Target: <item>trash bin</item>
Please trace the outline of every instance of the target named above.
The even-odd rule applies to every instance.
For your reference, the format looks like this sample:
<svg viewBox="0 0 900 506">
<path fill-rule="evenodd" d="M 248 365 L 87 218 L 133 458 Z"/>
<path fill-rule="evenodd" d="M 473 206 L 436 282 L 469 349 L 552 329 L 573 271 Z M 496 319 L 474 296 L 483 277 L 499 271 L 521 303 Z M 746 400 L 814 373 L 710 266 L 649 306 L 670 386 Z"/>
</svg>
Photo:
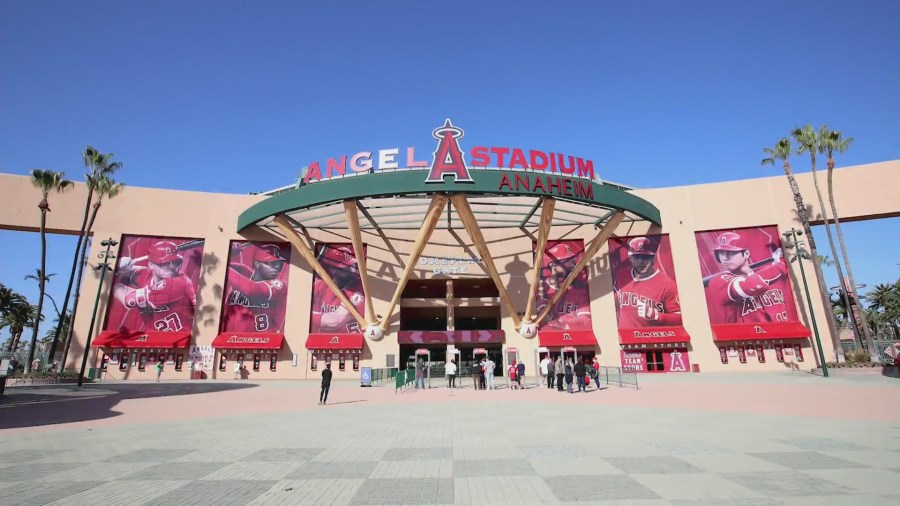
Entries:
<svg viewBox="0 0 900 506">
<path fill-rule="evenodd" d="M 204 375 L 203 371 L 192 371 L 191 379 L 194 380 L 199 380 L 204 379 Z"/>
<path fill-rule="evenodd" d="M 98 379 L 100 378 L 101 370 L 98 368 L 89 368 L 88 370 L 87 379 L 94 380 Z"/>
</svg>

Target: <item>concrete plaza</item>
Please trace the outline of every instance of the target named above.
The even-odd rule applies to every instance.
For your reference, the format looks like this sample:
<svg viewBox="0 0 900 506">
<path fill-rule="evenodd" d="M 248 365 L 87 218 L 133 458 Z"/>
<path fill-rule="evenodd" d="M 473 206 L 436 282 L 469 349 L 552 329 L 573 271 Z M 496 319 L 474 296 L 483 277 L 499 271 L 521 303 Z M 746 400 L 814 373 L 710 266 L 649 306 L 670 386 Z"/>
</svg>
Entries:
<svg viewBox="0 0 900 506">
<path fill-rule="evenodd" d="M 103 383 L 85 386 L 9 387 L 0 405 L 0 504 L 157 504 L 547 504 L 567 502 L 642 505 L 843 505 L 900 504 L 900 381 L 869 372 L 844 372 L 828 379 L 802 373 L 643 375 L 640 390 L 616 387 L 570 395 L 532 386 L 526 390 L 473 391 L 436 388 L 395 394 L 392 383 L 364 389 L 351 382 L 334 384 L 327 406 L 318 406 L 318 384 L 289 381 L 264 383 L 211 381 L 145 383 Z"/>
</svg>

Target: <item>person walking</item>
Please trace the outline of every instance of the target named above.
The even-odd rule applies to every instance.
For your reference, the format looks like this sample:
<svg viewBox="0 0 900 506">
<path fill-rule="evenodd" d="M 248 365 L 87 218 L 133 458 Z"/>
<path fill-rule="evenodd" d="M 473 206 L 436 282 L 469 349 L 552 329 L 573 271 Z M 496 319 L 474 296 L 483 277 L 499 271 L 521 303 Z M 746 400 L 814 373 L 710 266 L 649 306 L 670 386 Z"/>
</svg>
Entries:
<svg viewBox="0 0 900 506">
<path fill-rule="evenodd" d="M 598 391 L 600 388 L 600 365 L 597 356 L 594 356 L 592 366 L 593 380 Z"/>
<path fill-rule="evenodd" d="M 580 392 L 586 392 L 585 378 L 586 372 L 586 367 L 583 361 L 579 361 L 574 367 L 575 375 L 577 380 L 578 390 Z"/>
<path fill-rule="evenodd" d="M 425 388 L 425 384 L 424 380 L 425 376 L 425 365 L 423 360 L 418 359 L 416 363 L 416 389 L 422 388 L 423 389 Z"/>
<path fill-rule="evenodd" d="M 241 379 L 241 366 L 240 362 L 236 361 L 235 362 L 233 368 L 234 375 L 234 379 L 236 380 Z"/>
<path fill-rule="evenodd" d="M 161 375 L 163 371 L 163 363 L 161 360 L 157 362 L 156 367 L 156 382 L 159 382 L 160 380 Z"/>
<path fill-rule="evenodd" d="M 319 404 L 323 405 L 327 404 L 327 399 L 330 388 L 330 385 L 332 377 L 331 364 L 328 362 L 322 372 L 322 376 L 320 396 Z"/>
<path fill-rule="evenodd" d="M 525 388 L 525 366 L 524 362 L 519 361 L 516 366 L 517 368 L 517 380 L 520 388 Z"/>
<path fill-rule="evenodd" d="M 555 377 L 555 364 L 549 354 L 548 354 L 547 358 L 548 362 L 547 369 L 547 389 L 553 389 Z"/>
<path fill-rule="evenodd" d="M 455 380 L 457 371 L 457 367 L 455 362 L 452 358 L 448 364 L 446 364 L 445 371 L 448 378 L 448 387 L 452 389 L 455 388 Z"/>
<path fill-rule="evenodd" d="M 484 372 L 486 387 L 489 390 L 495 390 L 494 374 L 496 366 L 494 362 L 488 357 L 485 363 L 485 372 Z"/>
<path fill-rule="evenodd" d="M 507 373 L 508 373 L 510 388 L 513 389 L 518 389 L 518 377 L 517 370 L 515 361 L 513 361 L 508 368 Z"/>
<path fill-rule="evenodd" d="M 563 357 L 561 353 L 555 361 L 554 367 L 556 374 L 556 382 L 558 392 L 563 392 L 564 366 L 565 368 Z"/>
<path fill-rule="evenodd" d="M 571 394 L 573 393 L 573 389 L 572 385 L 573 381 L 573 364 L 572 359 L 566 360 L 565 371 L 565 380 L 567 389 L 567 393 Z"/>
<path fill-rule="evenodd" d="M 548 374 L 550 374 L 549 370 L 552 363 L 548 353 L 542 359 L 539 364 L 540 373 L 541 379 L 541 383 L 547 381 L 549 386 L 549 378 Z"/>
</svg>

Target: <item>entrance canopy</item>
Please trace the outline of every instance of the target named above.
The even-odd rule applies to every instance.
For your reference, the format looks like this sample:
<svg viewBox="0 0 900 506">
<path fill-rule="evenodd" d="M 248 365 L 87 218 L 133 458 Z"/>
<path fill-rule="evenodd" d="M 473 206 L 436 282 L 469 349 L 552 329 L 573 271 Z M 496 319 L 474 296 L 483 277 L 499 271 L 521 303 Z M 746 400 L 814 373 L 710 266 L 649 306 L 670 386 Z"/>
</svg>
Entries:
<svg viewBox="0 0 900 506">
<path fill-rule="evenodd" d="M 355 333 L 353 334 L 310 334 L 306 342 L 306 349 L 325 350 L 362 350 L 364 343 L 364 335 Z"/>
<path fill-rule="evenodd" d="M 276 350 L 281 348 L 284 340 L 284 335 L 279 333 L 252 333 L 248 334 L 228 333 L 220 333 L 214 340 L 212 344 L 213 348 L 236 349 L 263 349 Z"/>
<path fill-rule="evenodd" d="M 191 332 L 166 332 L 152 331 L 148 332 L 138 331 L 103 331 L 91 344 L 92 346 L 114 348 L 153 349 L 186 348 L 190 342 Z"/>
<path fill-rule="evenodd" d="M 743 324 L 720 324 L 711 326 L 715 341 L 719 342 L 742 341 L 746 340 L 759 341 L 765 341 L 789 339 L 804 339 L 811 336 L 811 331 L 799 322 L 777 322 L 767 323 Z"/>
</svg>

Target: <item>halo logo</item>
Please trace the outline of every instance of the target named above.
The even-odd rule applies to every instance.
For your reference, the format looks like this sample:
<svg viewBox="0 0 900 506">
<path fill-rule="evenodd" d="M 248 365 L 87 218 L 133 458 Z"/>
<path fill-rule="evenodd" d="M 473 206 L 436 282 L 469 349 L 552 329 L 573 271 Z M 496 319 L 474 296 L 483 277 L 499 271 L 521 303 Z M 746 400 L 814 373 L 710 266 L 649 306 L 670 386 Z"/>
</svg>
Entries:
<svg viewBox="0 0 900 506">
<path fill-rule="evenodd" d="M 464 160 L 464 155 L 460 148 L 458 139 L 464 136 L 463 130 L 453 125 L 448 117 L 443 126 L 433 131 L 433 137 L 439 141 L 437 149 L 433 154 L 433 162 L 426 181 L 428 183 L 444 183 L 444 175 L 453 175 L 456 182 L 474 182 Z"/>
</svg>

